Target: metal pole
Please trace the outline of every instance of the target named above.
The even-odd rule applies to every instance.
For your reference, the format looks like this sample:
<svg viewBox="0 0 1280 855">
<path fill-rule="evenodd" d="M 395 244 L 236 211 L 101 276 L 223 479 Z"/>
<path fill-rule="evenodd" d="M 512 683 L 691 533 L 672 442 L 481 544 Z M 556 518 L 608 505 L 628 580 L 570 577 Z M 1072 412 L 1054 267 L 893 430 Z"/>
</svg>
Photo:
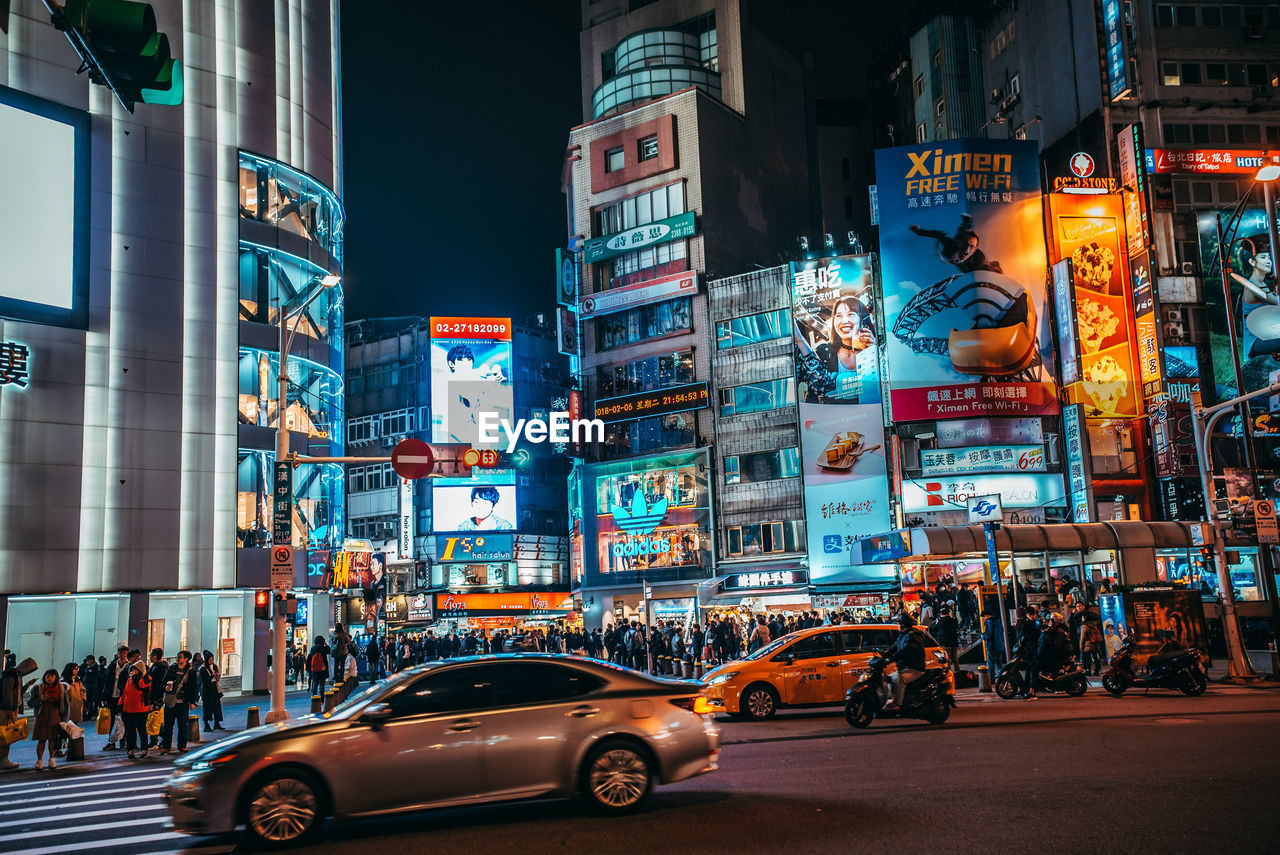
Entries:
<svg viewBox="0 0 1280 855">
<path fill-rule="evenodd" d="M 646 581 L 643 585 L 643 593 L 645 608 L 645 626 L 647 667 L 649 674 L 653 673 L 652 633 L 651 614 L 652 604 L 651 591 L 649 586 Z"/>
<path fill-rule="evenodd" d="M 1001 622 L 1003 646 L 1006 662 L 1011 661 L 1012 656 L 1009 638 L 1009 618 L 1003 590 L 1003 582 L 999 571 L 998 558 L 994 534 L 996 523 L 984 523 L 983 527 L 986 538 L 990 574 L 996 584 Z"/>
<path fill-rule="evenodd" d="M 1240 635 L 1234 598 L 1227 567 L 1224 542 L 1217 521 L 1213 520 L 1216 496 L 1213 478 L 1211 443 L 1214 429 L 1218 421 L 1238 405 L 1246 402 L 1251 398 L 1280 393 L 1280 382 L 1263 389 L 1257 390 L 1207 408 L 1198 408 L 1193 411 L 1193 427 L 1200 470 L 1206 513 L 1213 527 L 1215 563 L 1223 609 L 1224 632 L 1228 651 L 1228 679 L 1250 681 L 1259 679 L 1247 655 Z"/>
<path fill-rule="evenodd" d="M 1263 588 L 1269 601 L 1271 629 L 1274 641 L 1280 640 L 1280 598 L 1277 591 L 1272 549 L 1271 545 L 1258 543 L 1260 571 L 1263 577 Z M 1272 266 L 1273 281 L 1277 279 L 1276 263 L 1277 251 L 1280 246 L 1277 233 L 1275 198 L 1273 187 L 1274 181 L 1262 181 L 1264 207 Z M 1262 497 L 1258 477 L 1258 471 L 1252 458 L 1252 447 L 1251 424 L 1246 419 L 1246 426 L 1251 430 L 1246 442 L 1246 448 L 1250 453 L 1250 464 L 1255 496 Z M 1273 674 L 1273 679 L 1280 678 L 1280 674 Z M 1230 314 L 1230 304 L 1228 303 L 1228 314 Z"/>
</svg>

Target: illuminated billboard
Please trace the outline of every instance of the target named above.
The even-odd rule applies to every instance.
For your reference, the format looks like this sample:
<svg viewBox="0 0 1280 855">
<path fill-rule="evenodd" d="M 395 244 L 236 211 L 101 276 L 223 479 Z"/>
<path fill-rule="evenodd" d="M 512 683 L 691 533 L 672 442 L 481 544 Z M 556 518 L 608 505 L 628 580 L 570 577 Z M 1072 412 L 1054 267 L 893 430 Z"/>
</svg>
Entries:
<svg viewBox="0 0 1280 855">
<path fill-rule="evenodd" d="M 1141 411 L 1141 387 L 1134 346 L 1131 279 L 1126 247 L 1123 204 L 1119 194 L 1084 196 L 1065 194 L 1050 194 L 1050 256 L 1055 263 L 1069 258 L 1079 364 L 1079 382 L 1071 385 L 1073 401 L 1083 404 L 1088 417 L 1136 417 Z"/>
<path fill-rule="evenodd" d="M 89 267 L 89 118 L 87 114 L 0 85 L 0 253 L 0 317 L 47 324 L 82 327 L 86 326 Z"/>
<path fill-rule="evenodd" d="M 979 416 L 1038 416 L 1058 413 L 1053 376 L 1053 349 L 1046 300 L 1047 261 L 1044 255 L 1038 150 L 1033 142 L 966 139 L 877 150 L 876 171 L 880 208 L 886 363 L 892 415 L 895 422 Z"/>
<path fill-rule="evenodd" d="M 1202 212 L 1196 215 L 1202 265 L 1206 282 L 1214 282 L 1216 287 L 1206 287 L 1205 292 L 1210 328 L 1209 336 L 1213 375 L 1212 387 L 1205 396 L 1208 403 L 1224 400 L 1269 386 L 1280 364 L 1280 298 L 1277 294 L 1274 258 L 1263 210 L 1247 209 L 1242 215 L 1227 255 L 1230 266 L 1230 309 L 1235 321 L 1235 351 L 1240 363 L 1245 388 L 1238 391 L 1232 356 L 1232 344 L 1221 284 L 1218 231 L 1214 212 Z M 1228 228 L 1230 213 L 1225 211 L 1218 214 L 1224 231 Z M 1267 399 L 1263 397 L 1251 404 L 1255 408 L 1267 408 Z"/>
<path fill-rule="evenodd" d="M 434 479 L 432 486 L 432 506 L 433 530 L 437 532 L 513 532 L 518 521 L 515 484 L 472 483 L 468 484 L 447 483 L 441 484 L 442 479 Z"/>
<path fill-rule="evenodd" d="M 583 499 L 584 570 L 588 573 L 608 574 L 614 579 L 630 574 L 652 579 L 679 578 L 684 571 L 702 573 L 713 567 L 713 552 L 708 458 L 705 450 L 665 454 L 583 466 Z"/>
<path fill-rule="evenodd" d="M 903 478 L 901 499 L 903 510 L 908 513 L 965 510 L 969 499 L 989 495 L 999 495 L 1005 508 L 1037 508 L 1064 505 L 1066 494 L 1062 474 L 991 474 L 929 479 Z"/>
<path fill-rule="evenodd" d="M 791 263 L 790 267 L 798 400 L 811 403 L 879 403 L 881 399 L 873 270 L 870 256 L 844 256 Z"/>
<path fill-rule="evenodd" d="M 509 318 L 474 318 L 432 317 L 430 351 L 431 387 L 431 442 L 479 445 L 479 412 L 495 413 L 498 418 L 513 422 L 512 351 L 512 326 Z M 507 446 L 504 436 L 500 441 L 501 448 Z"/>
</svg>

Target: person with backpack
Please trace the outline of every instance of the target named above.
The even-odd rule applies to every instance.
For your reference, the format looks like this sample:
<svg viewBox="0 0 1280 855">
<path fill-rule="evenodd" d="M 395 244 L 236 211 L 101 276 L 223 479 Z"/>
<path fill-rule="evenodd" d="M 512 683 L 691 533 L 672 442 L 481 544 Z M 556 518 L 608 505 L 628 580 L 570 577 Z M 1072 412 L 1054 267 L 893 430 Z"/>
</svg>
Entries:
<svg viewBox="0 0 1280 855">
<path fill-rule="evenodd" d="M 151 696 L 152 684 L 147 668 L 142 664 L 140 651 L 134 649 L 129 652 L 129 664 L 121 673 L 122 684 L 120 702 L 125 733 L 125 744 L 128 759 L 139 759 L 134 750 L 141 748 L 140 758 L 145 759 L 148 755 L 146 724 L 148 716 L 152 710 Z"/>
<path fill-rule="evenodd" d="M 199 700 L 199 679 L 192 664 L 190 651 L 182 650 L 176 655 L 174 664 L 169 670 L 163 693 L 164 720 L 160 740 L 160 755 L 167 755 L 173 748 L 175 727 L 177 732 L 177 754 L 186 753 L 189 733 L 188 716 L 192 704 Z"/>
<path fill-rule="evenodd" d="M 323 696 L 325 686 L 328 676 L 328 659 L 319 639 L 317 638 L 308 659 L 309 688 L 311 694 Z"/>
<path fill-rule="evenodd" d="M 952 615 L 949 607 L 944 606 L 939 609 L 938 617 L 928 629 L 936 641 L 946 650 L 953 670 L 958 668 L 957 657 L 959 637 L 959 624 Z"/>
<path fill-rule="evenodd" d="M 764 615 L 757 615 L 755 625 L 751 633 L 748 644 L 748 653 L 752 652 L 770 643 L 772 636 L 769 626 L 766 623 Z"/>
<path fill-rule="evenodd" d="M 1100 674 L 1103 658 L 1101 654 L 1103 647 L 1103 637 L 1096 621 L 1091 621 L 1086 619 L 1081 626 L 1081 646 L 1082 666 L 1086 672 L 1096 676 Z"/>
</svg>

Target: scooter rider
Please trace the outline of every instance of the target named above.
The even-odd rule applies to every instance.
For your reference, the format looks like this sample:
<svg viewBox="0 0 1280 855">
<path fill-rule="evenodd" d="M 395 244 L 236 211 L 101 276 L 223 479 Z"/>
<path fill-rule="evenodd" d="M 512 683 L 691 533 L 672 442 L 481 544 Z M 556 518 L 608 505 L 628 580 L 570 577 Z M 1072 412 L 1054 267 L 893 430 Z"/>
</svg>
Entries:
<svg viewBox="0 0 1280 855">
<path fill-rule="evenodd" d="M 894 643 L 885 654 L 885 658 L 895 663 L 897 671 L 889 677 L 893 682 L 893 702 L 889 709 L 901 708 L 907 685 L 917 680 L 925 675 L 925 643 L 919 631 L 914 628 L 915 624 L 914 619 L 904 611 L 899 617 L 898 622 L 900 633 Z"/>
<path fill-rule="evenodd" d="M 1073 651 L 1069 635 L 1060 614 L 1055 613 L 1049 616 L 1048 626 L 1040 635 L 1034 673 L 1030 674 L 1029 678 L 1033 689 L 1040 680 L 1040 673 L 1053 674 L 1071 659 Z"/>
</svg>

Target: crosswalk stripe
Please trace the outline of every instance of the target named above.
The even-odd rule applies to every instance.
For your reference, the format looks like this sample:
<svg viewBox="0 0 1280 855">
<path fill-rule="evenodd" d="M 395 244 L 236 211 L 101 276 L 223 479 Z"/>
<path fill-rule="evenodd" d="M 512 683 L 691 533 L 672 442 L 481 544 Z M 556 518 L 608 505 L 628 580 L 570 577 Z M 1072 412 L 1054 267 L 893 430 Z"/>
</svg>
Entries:
<svg viewBox="0 0 1280 855">
<path fill-rule="evenodd" d="M 112 847 L 120 847 L 165 840 L 190 839 L 185 835 L 175 832 L 164 832 L 153 834 L 122 838 L 81 841 L 67 844 L 37 848 L 22 849 L 23 855 L 60 855 L 60 853 L 70 853 L 93 849 Z M 61 829 L 60 833 L 66 834 L 83 829 Z"/>
<path fill-rule="evenodd" d="M 6 789 L 0 789 L 0 797 L 5 797 L 13 791 L 22 790 L 32 791 L 56 787 L 61 791 L 106 785 L 119 785 L 139 780 L 145 780 L 149 777 L 160 779 L 168 777 L 172 770 L 167 767 L 163 769 L 149 769 L 109 775 L 92 775 L 63 778 L 51 777 L 42 777 L 28 780 L 22 784 L 6 785 Z"/>
<path fill-rule="evenodd" d="M 106 804 L 121 805 L 122 803 L 143 800 L 148 800 L 158 798 L 154 792 L 130 796 L 117 796 L 110 798 L 87 800 L 81 800 L 77 799 L 75 803 L 76 807 L 85 807 Z M 12 814 L 49 810 L 49 806 L 42 804 L 37 806 L 12 809 L 6 808 L 0 812 L 0 816 Z"/>
<path fill-rule="evenodd" d="M 0 829 L 52 822 L 63 822 L 101 816 L 118 816 L 121 810 L 118 805 L 115 807 L 81 813 L 69 814 L 57 812 L 49 812 L 46 816 L 0 822 Z M 154 807 L 134 807 L 130 809 L 130 816 L 136 816 L 147 811 L 166 811 L 166 806 L 158 798 Z M 46 807 L 31 809 L 24 811 L 38 810 L 49 811 Z M 6 812 L 0 812 L 0 818 L 6 816 Z M 72 831 L 75 829 L 66 829 Z"/>
<path fill-rule="evenodd" d="M 5 835 L 6 842 L 40 838 L 71 833 L 82 834 L 87 832 L 102 831 L 113 829 L 125 829 L 167 823 L 169 818 L 165 816 L 143 818 L 139 819 L 131 816 L 122 820 L 78 826 L 71 828 L 56 828 L 18 834 Z"/>
<path fill-rule="evenodd" d="M 66 794 L 62 792 L 43 790 L 51 794 L 42 796 L 8 800 L 6 805 L 28 804 L 38 802 L 46 802 L 54 800 L 62 800 L 66 798 Z M 160 790 L 164 784 L 157 782 L 157 783 L 138 787 L 98 790 L 93 795 L 107 795 L 125 793 L 137 793 L 144 790 Z"/>
</svg>

